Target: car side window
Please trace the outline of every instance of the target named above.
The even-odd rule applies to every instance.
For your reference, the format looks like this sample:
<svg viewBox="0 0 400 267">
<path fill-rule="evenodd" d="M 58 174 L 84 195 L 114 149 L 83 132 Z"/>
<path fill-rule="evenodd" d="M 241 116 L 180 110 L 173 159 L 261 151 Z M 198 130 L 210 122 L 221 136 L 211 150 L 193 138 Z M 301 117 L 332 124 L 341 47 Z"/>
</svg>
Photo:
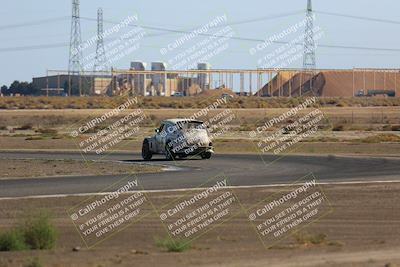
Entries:
<svg viewBox="0 0 400 267">
<path fill-rule="evenodd" d="M 176 124 L 169 124 L 167 129 L 168 133 L 172 134 L 176 132 L 177 126 Z"/>
<path fill-rule="evenodd" d="M 159 133 L 163 133 L 161 132 L 163 131 L 165 127 L 164 128 L 165 124 L 161 124 L 160 128 L 159 129 Z"/>
<path fill-rule="evenodd" d="M 171 134 L 175 131 L 173 129 L 175 128 L 173 124 L 169 123 L 167 123 L 165 124 L 163 129 L 164 133 L 165 136 L 169 134 Z"/>
</svg>

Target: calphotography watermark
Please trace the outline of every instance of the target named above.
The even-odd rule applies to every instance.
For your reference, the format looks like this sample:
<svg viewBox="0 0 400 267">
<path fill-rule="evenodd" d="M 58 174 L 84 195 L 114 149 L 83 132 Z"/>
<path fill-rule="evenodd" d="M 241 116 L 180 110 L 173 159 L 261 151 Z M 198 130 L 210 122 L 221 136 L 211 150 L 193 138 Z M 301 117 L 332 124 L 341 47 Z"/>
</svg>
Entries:
<svg viewBox="0 0 400 267">
<path fill-rule="evenodd" d="M 112 27 L 105 30 L 103 33 L 94 35 L 86 41 L 79 45 L 78 47 L 71 51 L 74 54 L 80 53 L 89 48 L 95 46 L 100 37 L 104 39 L 109 37 L 120 32 L 123 29 L 127 27 L 130 23 L 139 21 L 138 20 L 138 16 L 136 15 L 132 15 L 127 17 Z"/>
<path fill-rule="evenodd" d="M 207 62 L 214 57 L 220 54 L 229 48 L 229 44 L 228 42 L 235 34 L 233 30 L 230 26 L 226 26 L 210 36 L 206 37 L 198 42 L 167 60 L 167 63 L 174 69 L 193 69 L 197 68 L 197 63 L 203 62 Z"/>
<path fill-rule="evenodd" d="M 200 35 L 209 33 L 210 30 L 227 22 L 227 17 L 225 13 L 224 15 L 218 16 L 211 20 L 207 23 L 193 30 L 188 33 L 186 33 L 164 47 L 160 49 L 160 54 L 165 55 L 179 48 L 185 44 L 186 43 L 192 40 Z"/>
<path fill-rule="evenodd" d="M 182 69 L 186 70 L 193 69 L 197 69 L 197 64 L 207 62 L 216 56 L 220 54 L 229 48 L 229 44 L 228 42 L 235 34 L 234 29 L 227 24 L 228 19 L 225 14 L 216 17 L 199 27 L 188 33 L 186 33 L 168 44 L 164 47 L 160 49 L 160 53 L 164 56 L 168 56 L 166 62 L 170 68 L 175 70 Z"/>
<path fill-rule="evenodd" d="M 174 202 L 169 204 L 161 209 L 160 214 L 160 220 L 164 223 L 169 234 L 172 239 L 184 239 L 189 241 L 199 237 L 230 218 L 238 210 L 239 206 L 237 199 L 232 191 L 227 190 L 228 183 L 227 179 L 224 175 L 220 175 L 212 179 L 212 185 L 206 188 L 199 189 L 197 192 L 187 195 Z"/>
<path fill-rule="evenodd" d="M 303 57 L 304 49 L 304 41 L 307 36 L 303 29 L 309 22 L 314 23 L 316 18 L 315 15 L 304 19 L 286 28 L 286 29 L 267 38 L 264 41 L 249 49 L 249 54 L 253 56 L 259 53 L 264 53 L 258 56 L 257 64 L 259 68 L 272 69 L 278 70 L 290 67 L 291 66 Z M 316 43 L 324 36 L 324 32 L 318 25 L 312 28 L 313 39 Z M 272 49 L 272 52 L 265 53 L 265 50 L 278 43 L 279 47 Z M 297 34 L 300 30 L 302 34 Z M 290 36 L 290 41 L 285 41 L 289 38 Z"/>
<path fill-rule="evenodd" d="M 316 17 L 315 18 L 315 13 L 311 18 L 307 17 L 301 21 L 294 24 L 288 27 L 284 30 L 280 32 L 266 38 L 263 42 L 259 43 L 254 47 L 249 48 L 249 54 L 251 55 L 255 55 L 259 52 L 263 51 L 273 44 L 277 42 L 278 43 L 283 43 L 282 40 L 286 37 L 292 34 L 296 33 L 300 30 L 302 30 L 310 19 L 314 21 Z"/>
<path fill-rule="evenodd" d="M 139 220 L 151 212 L 148 200 L 141 190 L 137 177 L 126 177 L 114 185 L 115 190 L 103 193 L 90 198 L 67 211 L 69 215 L 86 246 L 90 248 L 114 234 L 122 230 L 126 227 Z"/>
<path fill-rule="evenodd" d="M 195 112 L 190 116 L 180 119 L 174 124 L 168 125 L 159 131 L 158 135 L 165 140 L 166 148 L 166 153 L 170 154 L 172 158 L 181 157 L 195 156 L 199 155 L 207 159 L 213 151 L 213 142 L 218 138 L 222 136 L 229 131 L 232 121 L 236 118 L 236 114 L 230 109 L 222 108 L 227 104 L 228 100 L 227 98 L 216 98 L 213 102 L 202 109 Z"/>
<path fill-rule="evenodd" d="M 147 117 L 143 110 L 139 108 L 135 108 L 138 103 L 138 97 L 130 97 L 123 104 L 112 110 L 104 113 L 100 116 L 98 116 L 83 123 L 75 129 L 70 132 L 70 136 L 73 137 L 77 145 L 83 154 L 94 153 L 98 155 L 103 155 L 107 152 L 115 148 L 121 141 L 132 138 L 141 134 L 141 126 Z"/>
<path fill-rule="evenodd" d="M 320 123 L 324 119 L 324 115 L 322 111 L 318 109 L 313 109 L 308 112 L 308 108 L 316 103 L 316 98 L 312 97 L 307 99 L 301 104 L 296 107 L 289 110 L 264 122 L 253 131 L 249 133 L 250 138 L 256 139 L 256 145 L 259 152 L 263 153 L 271 153 L 275 155 L 281 154 L 287 151 L 297 144 L 313 135 L 315 135 L 319 128 Z"/>
<path fill-rule="evenodd" d="M 290 234 L 298 231 L 309 224 L 321 218 L 331 212 L 331 206 L 323 191 L 318 185 L 315 176 L 311 174 L 304 177 L 291 186 L 290 189 L 283 190 L 252 208 L 248 210 L 249 214 L 248 219 L 255 227 L 260 239 L 266 248 L 271 247 Z"/>
<path fill-rule="evenodd" d="M 107 53 L 100 56 L 104 57 L 102 62 L 107 66 L 113 66 L 119 60 L 130 55 L 136 51 L 140 48 L 141 40 L 148 34 L 143 28 L 139 27 L 135 27 L 127 32 L 122 34 L 110 41 L 105 43 L 104 48 Z M 81 63 L 84 71 L 92 71 L 96 62 L 96 51 L 87 55 L 83 58 Z"/>
<path fill-rule="evenodd" d="M 259 68 L 271 68 L 277 70 L 287 68 L 303 58 L 304 51 L 304 47 L 302 43 L 306 36 L 307 35 L 303 33 L 290 41 L 282 45 L 275 49 L 271 52 L 258 59 L 257 64 Z M 313 30 L 313 38 L 315 42 L 321 39 L 324 35 L 324 33 L 320 27 L 316 26 Z"/>
<path fill-rule="evenodd" d="M 213 141 L 218 138 L 222 137 L 231 130 L 232 126 L 232 122 L 237 118 L 236 114 L 231 110 L 233 109 L 223 109 L 215 113 L 206 120 L 205 124 L 209 130 L 210 139 Z"/>
</svg>

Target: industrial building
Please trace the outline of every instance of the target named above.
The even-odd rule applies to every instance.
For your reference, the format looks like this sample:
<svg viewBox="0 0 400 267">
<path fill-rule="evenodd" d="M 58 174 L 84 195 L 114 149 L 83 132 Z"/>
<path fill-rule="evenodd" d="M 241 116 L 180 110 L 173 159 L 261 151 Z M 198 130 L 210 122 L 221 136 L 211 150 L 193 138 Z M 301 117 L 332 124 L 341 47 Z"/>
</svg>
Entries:
<svg viewBox="0 0 400 267">
<path fill-rule="evenodd" d="M 313 95 L 323 97 L 343 97 L 382 96 L 393 97 L 397 95 L 398 86 L 397 81 L 400 76 L 399 70 L 371 69 L 355 69 L 351 70 L 324 70 L 309 72 L 311 71 L 282 71 L 277 73 L 256 94 L 262 96 L 295 97 L 305 95 Z"/>
<path fill-rule="evenodd" d="M 135 61 L 131 62 L 131 66 L 130 70 L 133 71 L 143 72 L 143 74 L 129 74 L 124 76 L 124 74 L 117 75 L 117 80 L 129 81 L 129 88 L 137 94 L 145 96 L 165 96 L 167 97 L 172 96 L 176 93 L 181 93 L 188 96 L 195 94 L 199 91 L 210 89 L 209 80 L 209 74 L 201 74 L 191 77 L 180 76 L 176 73 L 168 71 L 166 63 L 162 62 L 151 62 L 151 72 L 146 72 L 146 62 Z M 207 63 L 198 63 L 198 70 L 210 70 L 211 66 Z M 123 91 L 127 89 L 125 83 L 121 83 L 122 87 L 117 91 Z M 197 86 L 202 90 L 196 90 L 190 87 Z"/>
<path fill-rule="evenodd" d="M 96 95 L 111 94 L 111 77 L 107 76 L 87 75 L 70 75 L 63 73 L 64 74 L 59 74 L 33 78 L 33 83 L 36 87 L 41 89 L 47 95 L 56 93 L 60 95 L 62 94 L 71 95 Z"/>
<path fill-rule="evenodd" d="M 143 96 L 162 96 L 169 97 L 179 93 L 186 96 L 196 95 L 202 91 L 210 89 L 210 75 L 205 73 L 193 75 L 180 75 L 167 70 L 167 65 L 163 62 L 151 62 L 151 70 L 146 70 L 147 63 L 139 61 L 131 62 L 129 71 L 117 72 L 119 71 L 113 71 L 109 73 L 102 73 L 98 74 L 93 72 L 83 73 L 80 75 L 70 75 L 65 71 L 48 70 L 49 75 L 42 77 L 33 78 L 33 84 L 39 88 L 47 95 L 55 93 L 53 92 L 63 93 L 69 95 L 122 95 L 128 92 Z M 210 70 L 211 66 L 207 63 L 198 63 L 198 70 Z"/>
<path fill-rule="evenodd" d="M 399 96 L 397 82 L 400 77 L 400 69 L 377 69 L 319 70 L 287 69 L 280 70 L 272 69 L 240 70 L 222 70 L 212 69 L 208 63 L 199 63 L 197 69 L 181 71 L 175 70 L 168 70 L 166 64 L 162 62 L 152 62 L 150 70 L 146 70 L 147 63 L 139 61 L 133 61 L 128 70 L 113 70 L 108 73 L 94 74 L 70 75 L 60 72 L 43 77 L 34 78 L 33 82 L 35 86 L 41 89 L 48 95 L 57 92 L 64 92 L 70 95 L 123 95 L 127 93 L 144 96 L 163 96 L 168 97 L 176 95 L 182 96 L 194 96 L 208 90 L 224 88 L 243 96 L 278 97 L 293 97 L 311 95 L 322 97 L 354 97 L 369 96 L 374 97 L 378 96 L 391 97 Z"/>
</svg>

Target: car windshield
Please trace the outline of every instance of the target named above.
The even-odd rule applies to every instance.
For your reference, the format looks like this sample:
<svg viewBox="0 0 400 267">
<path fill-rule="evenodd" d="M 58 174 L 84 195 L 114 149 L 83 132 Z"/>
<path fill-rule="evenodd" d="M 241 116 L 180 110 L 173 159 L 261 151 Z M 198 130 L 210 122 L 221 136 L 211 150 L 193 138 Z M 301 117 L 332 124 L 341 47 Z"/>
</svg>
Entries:
<svg viewBox="0 0 400 267">
<path fill-rule="evenodd" d="M 178 123 L 178 127 L 181 129 L 187 130 L 198 129 L 206 129 L 205 125 L 201 122 L 195 121 L 185 121 L 187 122 L 182 122 Z"/>
</svg>

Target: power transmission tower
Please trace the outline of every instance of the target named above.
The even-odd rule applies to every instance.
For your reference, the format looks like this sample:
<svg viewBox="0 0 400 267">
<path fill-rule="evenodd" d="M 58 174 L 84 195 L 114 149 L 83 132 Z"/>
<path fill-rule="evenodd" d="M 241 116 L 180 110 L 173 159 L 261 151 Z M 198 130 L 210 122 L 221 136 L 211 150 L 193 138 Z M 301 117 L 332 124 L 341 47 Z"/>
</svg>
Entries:
<svg viewBox="0 0 400 267">
<path fill-rule="evenodd" d="M 103 34 L 104 36 L 103 25 L 103 11 L 100 7 L 98 10 L 97 17 L 97 39 L 96 54 L 94 68 L 94 72 L 99 71 L 107 71 L 106 61 L 106 55 L 104 45 Z"/>
<path fill-rule="evenodd" d="M 314 25 L 313 21 L 314 19 L 312 7 L 312 0 L 308 0 L 307 4 L 306 21 L 305 35 L 304 44 L 303 67 L 306 70 L 315 70 L 316 66 L 315 50 L 314 33 L 313 34 Z"/>
<path fill-rule="evenodd" d="M 81 68 L 80 61 L 82 57 L 81 45 L 82 41 L 81 36 L 80 19 L 79 4 L 79 0 L 72 0 L 72 15 L 71 28 L 70 41 L 69 62 L 68 71 L 69 75 L 79 75 Z"/>
</svg>

